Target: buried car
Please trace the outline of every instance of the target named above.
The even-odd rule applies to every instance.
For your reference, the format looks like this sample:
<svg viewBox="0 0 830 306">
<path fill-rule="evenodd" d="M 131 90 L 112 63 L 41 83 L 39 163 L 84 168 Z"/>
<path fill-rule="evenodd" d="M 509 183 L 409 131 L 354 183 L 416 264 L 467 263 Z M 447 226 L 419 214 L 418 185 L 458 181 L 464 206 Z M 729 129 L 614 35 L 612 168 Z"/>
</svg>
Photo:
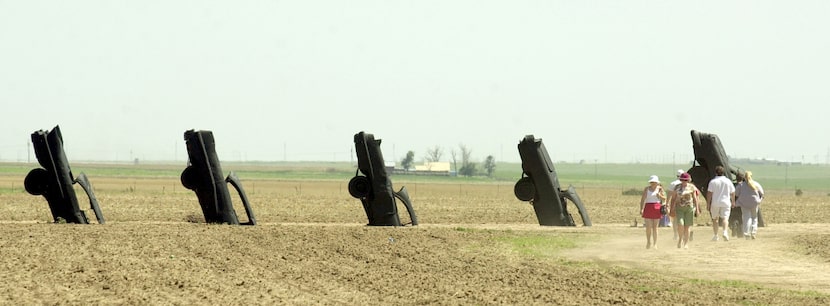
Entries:
<svg viewBox="0 0 830 306">
<path fill-rule="evenodd" d="M 522 176 L 514 186 L 514 193 L 519 200 L 531 202 L 540 225 L 551 226 L 576 226 L 573 218 L 567 209 L 567 200 L 571 200 L 577 207 L 584 225 L 589 226 L 593 225 L 581 200 L 577 194 L 574 187 L 570 186 L 565 190 L 561 189 L 554 166 L 546 149 L 541 139 L 537 139 L 532 135 L 528 135 L 517 145 L 522 161 Z"/>
<path fill-rule="evenodd" d="M 380 146 L 381 140 L 375 139 L 373 135 L 362 131 L 354 135 L 354 140 L 358 162 L 358 168 L 354 177 L 348 182 L 348 190 L 351 196 L 360 199 L 369 222 L 369 226 L 396 226 L 407 225 L 401 223 L 396 202 L 396 197 L 403 203 L 410 217 L 410 225 L 418 225 L 418 220 L 406 188 L 402 187 L 399 192 L 395 192 L 386 170 Z"/>
<path fill-rule="evenodd" d="M 207 223 L 221 223 L 237 225 L 256 225 L 256 220 L 246 194 L 237 176 L 232 172 L 223 180 L 223 174 L 219 160 L 215 150 L 215 143 L 212 131 L 201 130 L 199 131 L 189 130 L 184 133 L 184 138 L 186 142 L 188 155 L 188 165 L 181 174 L 182 186 L 195 192 Z M 240 223 L 236 213 L 233 207 L 227 183 L 231 184 L 237 191 L 240 197 L 248 218 L 248 222 Z"/>
<path fill-rule="evenodd" d="M 723 166 L 725 176 L 735 183 L 737 183 L 738 178 L 744 178 L 746 173 L 744 169 L 730 164 L 730 160 L 723 147 L 718 136 L 714 134 L 699 132 L 701 131 L 691 130 L 691 136 L 693 144 L 693 149 L 695 158 L 692 167 L 687 171 L 690 175 L 693 183 L 700 191 L 705 200 L 708 190 L 708 184 L 711 179 L 715 177 L 715 168 L 718 166 Z M 741 210 L 739 206 L 732 209 L 728 222 L 733 236 L 743 237 Z M 759 207 L 758 216 L 758 227 L 764 227 L 765 223 Z"/>
<path fill-rule="evenodd" d="M 30 134 L 37 160 L 42 168 L 36 168 L 31 170 L 24 179 L 24 186 L 27 192 L 33 195 L 42 195 L 48 202 L 54 222 L 88 224 L 89 222 L 84 211 L 80 209 L 73 184 L 78 183 L 86 193 L 99 224 L 105 224 L 103 215 L 88 179 L 83 172 L 76 179 L 72 173 L 63 148 L 63 138 L 59 126 L 55 126 L 51 131 L 40 130 Z"/>
</svg>

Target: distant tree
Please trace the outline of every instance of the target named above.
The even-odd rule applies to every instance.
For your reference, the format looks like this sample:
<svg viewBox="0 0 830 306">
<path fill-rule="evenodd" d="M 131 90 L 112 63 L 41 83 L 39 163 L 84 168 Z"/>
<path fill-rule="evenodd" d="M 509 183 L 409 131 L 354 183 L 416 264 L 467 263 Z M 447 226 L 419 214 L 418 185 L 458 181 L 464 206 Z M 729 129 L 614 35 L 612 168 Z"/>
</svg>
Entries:
<svg viewBox="0 0 830 306">
<path fill-rule="evenodd" d="M 471 161 L 472 150 L 468 148 L 463 144 L 459 144 L 459 146 L 461 157 L 461 167 L 458 171 L 459 174 L 466 176 L 474 176 L 477 172 L 476 164 Z"/>
<path fill-rule="evenodd" d="M 493 174 L 496 167 L 496 163 L 494 158 L 492 155 L 488 155 L 490 156 L 487 156 L 484 162 L 483 167 L 486 171 L 488 177 L 492 177 Z"/>
<path fill-rule="evenodd" d="M 459 144 L 459 146 L 461 157 L 462 167 L 466 164 L 470 163 L 472 152 L 472 150 L 468 148 L 463 144 Z"/>
<path fill-rule="evenodd" d="M 455 150 L 451 150 L 451 160 L 453 165 L 453 169 L 458 173 L 459 170 L 457 164 L 457 153 Z"/>
<path fill-rule="evenodd" d="M 477 166 L 475 163 L 467 163 L 469 164 L 462 165 L 461 169 L 459 171 L 460 174 L 468 177 L 476 175 L 478 171 Z"/>
<path fill-rule="evenodd" d="M 411 169 L 414 162 L 414 158 L 415 154 L 412 150 L 408 151 L 405 157 L 402 161 L 401 164 L 404 169 L 407 170 Z"/>
<path fill-rule="evenodd" d="M 443 150 L 440 146 L 436 145 L 435 147 L 427 149 L 427 153 L 426 160 L 428 162 L 436 162 L 440 161 L 440 160 L 443 155 Z"/>
</svg>

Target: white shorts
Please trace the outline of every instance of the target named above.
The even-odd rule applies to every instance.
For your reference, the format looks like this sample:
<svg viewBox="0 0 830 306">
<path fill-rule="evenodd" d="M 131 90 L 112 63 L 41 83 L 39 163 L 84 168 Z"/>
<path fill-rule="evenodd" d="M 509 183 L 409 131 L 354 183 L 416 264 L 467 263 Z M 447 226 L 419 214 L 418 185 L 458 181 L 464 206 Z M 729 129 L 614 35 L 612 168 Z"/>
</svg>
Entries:
<svg viewBox="0 0 830 306">
<path fill-rule="evenodd" d="M 727 207 L 711 207 L 710 213 L 713 220 L 715 220 L 719 218 L 719 217 L 725 219 L 723 220 L 728 220 L 730 216 L 731 208 Z"/>
</svg>

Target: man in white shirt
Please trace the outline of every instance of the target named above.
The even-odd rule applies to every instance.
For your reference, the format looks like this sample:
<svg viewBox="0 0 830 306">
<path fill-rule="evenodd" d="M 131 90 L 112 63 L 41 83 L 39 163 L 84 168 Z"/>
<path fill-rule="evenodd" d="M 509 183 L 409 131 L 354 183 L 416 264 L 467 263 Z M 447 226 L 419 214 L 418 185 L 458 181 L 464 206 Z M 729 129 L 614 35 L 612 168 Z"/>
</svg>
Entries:
<svg viewBox="0 0 830 306">
<path fill-rule="evenodd" d="M 735 206 L 735 187 L 731 180 L 724 176 L 724 166 L 715 167 L 716 177 L 709 181 L 707 192 L 707 203 L 712 219 L 713 232 L 714 234 L 712 240 L 715 241 L 719 240 L 718 233 L 718 226 L 721 225 L 723 229 L 722 236 L 726 242 L 729 240 L 728 229 L 728 221 L 730 214 L 731 208 Z"/>
</svg>

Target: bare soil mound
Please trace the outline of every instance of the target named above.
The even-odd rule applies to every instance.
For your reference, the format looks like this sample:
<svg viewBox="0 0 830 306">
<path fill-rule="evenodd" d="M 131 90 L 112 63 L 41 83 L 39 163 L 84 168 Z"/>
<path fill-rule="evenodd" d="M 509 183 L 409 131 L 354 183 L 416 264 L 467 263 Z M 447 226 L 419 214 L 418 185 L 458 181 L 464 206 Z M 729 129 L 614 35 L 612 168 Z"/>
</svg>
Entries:
<svg viewBox="0 0 830 306">
<path fill-rule="evenodd" d="M 754 304 L 813 304 L 830 302 L 829 296 L 768 289 L 764 286 L 826 291 L 827 264 L 787 260 L 785 251 L 757 249 L 765 245 L 779 245 L 773 235 L 754 242 L 737 241 L 726 243 L 696 242 L 694 248 L 684 251 L 668 248 L 647 251 L 642 248 L 637 231 L 623 227 L 564 228 L 512 225 L 449 225 L 397 228 L 377 228 L 354 224 L 266 224 L 250 227 L 181 223 L 114 223 L 100 226 L 57 224 L 3 223 L 0 289 L 4 288 L 1 298 L 10 304 L 377 304 L 581 304 L 653 304 L 658 302 L 689 300 L 689 304 L 749 303 Z M 729 279 L 729 271 L 746 270 L 705 257 L 719 251 L 727 259 L 729 252 L 771 254 L 767 263 L 780 265 L 779 269 L 740 274 L 731 279 L 747 279 L 769 273 L 755 285 L 741 286 L 709 281 L 691 281 L 676 274 L 703 279 Z M 559 248 L 547 248 L 547 241 L 576 241 L 576 249 L 561 253 Z M 694 300 L 681 288 L 697 287 Z M 688 270 L 677 268 L 679 261 L 690 261 Z M 781 278 L 788 271 L 802 278 Z M 710 270 L 724 269 L 716 276 L 709 275 Z"/>
</svg>

